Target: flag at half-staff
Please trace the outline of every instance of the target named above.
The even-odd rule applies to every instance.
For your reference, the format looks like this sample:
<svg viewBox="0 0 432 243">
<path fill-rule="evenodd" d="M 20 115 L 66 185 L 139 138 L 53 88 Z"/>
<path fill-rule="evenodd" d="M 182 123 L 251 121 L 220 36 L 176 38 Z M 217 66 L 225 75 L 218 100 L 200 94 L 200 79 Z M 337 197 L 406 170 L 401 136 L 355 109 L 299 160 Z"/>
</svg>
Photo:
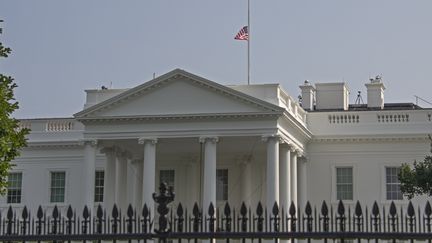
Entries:
<svg viewBox="0 0 432 243">
<path fill-rule="evenodd" d="M 234 38 L 234 39 L 239 40 L 247 40 L 249 39 L 248 26 L 244 26 L 237 34 Z"/>
</svg>

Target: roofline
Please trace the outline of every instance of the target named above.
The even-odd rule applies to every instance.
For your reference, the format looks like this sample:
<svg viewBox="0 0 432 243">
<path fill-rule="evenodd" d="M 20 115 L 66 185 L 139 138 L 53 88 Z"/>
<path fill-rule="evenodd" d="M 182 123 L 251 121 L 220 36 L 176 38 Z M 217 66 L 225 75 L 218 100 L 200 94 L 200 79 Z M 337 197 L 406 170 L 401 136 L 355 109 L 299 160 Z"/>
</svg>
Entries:
<svg viewBox="0 0 432 243">
<path fill-rule="evenodd" d="M 217 89 L 221 90 L 232 95 L 240 97 L 253 103 L 255 103 L 272 110 L 281 112 L 285 109 L 278 106 L 238 91 L 215 82 L 201 77 L 188 72 L 181 69 L 175 69 L 171 71 L 156 78 L 135 87 L 127 90 L 111 98 L 89 107 L 73 115 L 75 118 L 82 117 L 103 107 L 113 103 L 118 100 L 121 100 L 142 90 L 150 87 L 158 83 L 180 75 L 185 77 L 191 79 L 195 80 L 210 86 Z"/>
</svg>

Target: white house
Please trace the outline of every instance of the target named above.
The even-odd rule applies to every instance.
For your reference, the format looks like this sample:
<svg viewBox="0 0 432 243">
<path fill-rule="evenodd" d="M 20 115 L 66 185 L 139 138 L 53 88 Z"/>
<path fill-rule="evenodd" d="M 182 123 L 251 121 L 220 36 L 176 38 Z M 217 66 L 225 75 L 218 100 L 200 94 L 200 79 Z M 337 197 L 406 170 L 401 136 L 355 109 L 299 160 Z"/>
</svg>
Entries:
<svg viewBox="0 0 432 243">
<path fill-rule="evenodd" d="M 393 200 L 402 204 L 406 203 L 399 190 L 398 169 L 401 163 L 422 160 L 431 147 L 427 135 L 432 133 L 432 109 L 425 109 L 410 103 L 384 104 L 384 85 L 379 78 L 367 83 L 367 105 L 350 105 L 348 88 L 345 83 L 305 83 L 301 86 L 302 106 L 278 84 L 224 86 L 182 70 L 177 69 L 131 89 L 86 90 L 87 98 L 83 110 L 68 118 L 21 119 L 21 126 L 31 129 L 26 147 L 15 161 L 16 166 L 9 177 L 10 185 L 8 192 L 1 200 L 1 207 L 29 207 L 33 212 L 40 205 L 47 207 L 71 205 L 75 208 L 101 203 L 108 208 L 115 203 L 124 209 L 130 202 L 133 206 L 153 205 L 152 193 L 156 191 L 160 181 L 166 181 L 176 192 L 175 204 L 180 202 L 190 208 L 195 201 L 206 207 L 211 203 L 218 206 L 227 201 L 237 206 L 243 201 L 253 206 L 260 201 L 271 208 L 275 201 L 287 209 L 291 201 L 302 206 L 309 200 L 313 205 L 324 201 L 335 203 L 340 199 L 352 204 L 358 200 L 370 205 L 375 201 L 386 204 Z"/>
</svg>

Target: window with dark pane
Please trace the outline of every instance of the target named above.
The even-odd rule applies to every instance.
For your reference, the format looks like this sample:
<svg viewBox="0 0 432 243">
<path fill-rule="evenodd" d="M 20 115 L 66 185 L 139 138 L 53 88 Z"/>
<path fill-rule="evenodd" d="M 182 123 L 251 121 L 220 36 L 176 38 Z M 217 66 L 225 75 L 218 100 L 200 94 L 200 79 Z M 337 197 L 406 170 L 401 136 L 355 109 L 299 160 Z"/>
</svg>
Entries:
<svg viewBox="0 0 432 243">
<path fill-rule="evenodd" d="M 104 192 L 104 171 L 96 171 L 95 174 L 95 185 L 94 198 L 95 202 L 103 202 Z"/>
<path fill-rule="evenodd" d="M 386 167 L 386 199 L 389 200 L 402 200 L 403 198 L 402 192 L 401 192 L 400 188 L 400 184 L 401 184 L 398 177 L 400 171 L 400 167 Z"/>
<path fill-rule="evenodd" d="M 159 175 L 159 181 L 160 183 L 164 182 L 167 184 L 168 188 L 171 187 L 175 190 L 175 170 L 160 170 Z"/>
<path fill-rule="evenodd" d="M 216 197 L 217 201 L 224 201 L 228 200 L 228 169 L 217 169 L 216 180 Z"/>
<path fill-rule="evenodd" d="M 336 168 L 336 199 L 339 200 L 353 200 L 353 168 L 351 167 L 339 167 L 341 168 Z"/>
<path fill-rule="evenodd" d="M 55 172 L 51 172 L 50 175 L 50 202 L 53 203 L 57 203 L 64 202 L 65 200 L 65 179 L 66 173 L 63 171 L 57 171 Z"/>
<path fill-rule="evenodd" d="M 14 173 L 9 173 L 8 178 L 7 197 L 7 203 L 21 203 L 22 187 L 22 173 L 20 172 L 12 172 Z"/>
</svg>

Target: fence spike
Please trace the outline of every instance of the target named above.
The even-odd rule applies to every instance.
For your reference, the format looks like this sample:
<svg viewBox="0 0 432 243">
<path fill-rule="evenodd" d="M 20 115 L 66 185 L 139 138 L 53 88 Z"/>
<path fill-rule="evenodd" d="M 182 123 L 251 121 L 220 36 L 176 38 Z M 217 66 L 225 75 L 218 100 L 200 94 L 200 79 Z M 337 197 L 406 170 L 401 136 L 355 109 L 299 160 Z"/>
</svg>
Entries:
<svg viewBox="0 0 432 243">
<path fill-rule="evenodd" d="M 362 216 L 362 209 L 359 201 L 356 202 L 355 211 L 355 216 L 360 217 Z"/>
<path fill-rule="evenodd" d="M 407 215 L 410 217 L 414 217 L 415 215 L 415 211 L 413 205 L 411 201 L 410 200 L 408 206 L 407 211 Z"/>
<path fill-rule="evenodd" d="M 130 218 L 132 218 L 134 213 L 133 210 L 132 206 L 130 203 L 127 210 L 127 216 Z"/>
<path fill-rule="evenodd" d="M 307 201 L 305 209 L 305 213 L 308 217 L 309 216 L 312 214 L 312 210 L 311 205 L 309 201 Z"/>
<path fill-rule="evenodd" d="M 147 218 L 149 215 L 149 210 L 147 206 L 147 204 L 144 204 L 142 212 L 142 216 L 145 218 Z"/>
<path fill-rule="evenodd" d="M 12 206 L 9 206 L 7 213 L 7 218 L 10 222 L 13 218 L 13 213 Z"/>
<path fill-rule="evenodd" d="M 375 201 L 373 205 L 372 211 L 372 215 L 376 216 L 375 217 L 379 216 L 379 208 L 377 202 Z"/>
<path fill-rule="evenodd" d="M 37 217 L 38 219 L 42 219 L 43 217 L 43 211 L 41 206 L 39 206 L 38 209 L 37 213 Z"/>
<path fill-rule="evenodd" d="M 342 201 L 343 200 L 339 200 L 338 208 L 337 211 L 340 216 L 343 216 L 345 213 L 345 207 Z"/>
<path fill-rule="evenodd" d="M 24 206 L 24 208 L 22 212 L 22 217 L 24 220 L 28 218 L 28 210 L 26 206 Z"/>
<path fill-rule="evenodd" d="M 259 202 L 257 206 L 256 213 L 258 216 L 262 216 L 263 214 L 263 208 L 261 202 Z"/>
<path fill-rule="evenodd" d="M 292 201 L 289 209 L 289 213 L 291 216 L 292 218 L 296 213 L 296 207 L 293 201 Z"/>
<path fill-rule="evenodd" d="M 240 210 L 240 214 L 243 216 L 245 216 L 247 214 L 247 210 L 246 206 L 244 202 L 242 202 Z"/>
<path fill-rule="evenodd" d="M 428 217 L 429 216 L 432 214 L 432 209 L 430 204 L 428 200 L 426 203 L 425 209 L 425 213 Z"/>
<path fill-rule="evenodd" d="M 321 207 L 321 214 L 324 216 L 328 216 L 328 212 L 329 212 L 327 204 L 324 200 Z"/>
<path fill-rule="evenodd" d="M 89 208 L 88 210 L 87 204 L 84 208 L 83 213 L 83 218 L 86 219 L 90 217 Z"/>
<path fill-rule="evenodd" d="M 229 202 L 226 202 L 224 208 L 224 213 L 225 217 L 226 217 L 230 216 L 231 212 L 231 209 L 228 203 Z"/>
<path fill-rule="evenodd" d="M 55 220 L 59 217 L 59 213 L 58 210 L 57 205 L 55 205 L 53 211 L 52 216 Z"/>
<path fill-rule="evenodd" d="M 277 202 L 275 202 L 272 209 L 272 213 L 276 218 L 279 213 L 279 208 Z"/>
<path fill-rule="evenodd" d="M 395 217 L 397 213 L 397 211 L 394 201 L 392 201 L 389 209 L 389 214 L 393 217 Z"/>
</svg>

